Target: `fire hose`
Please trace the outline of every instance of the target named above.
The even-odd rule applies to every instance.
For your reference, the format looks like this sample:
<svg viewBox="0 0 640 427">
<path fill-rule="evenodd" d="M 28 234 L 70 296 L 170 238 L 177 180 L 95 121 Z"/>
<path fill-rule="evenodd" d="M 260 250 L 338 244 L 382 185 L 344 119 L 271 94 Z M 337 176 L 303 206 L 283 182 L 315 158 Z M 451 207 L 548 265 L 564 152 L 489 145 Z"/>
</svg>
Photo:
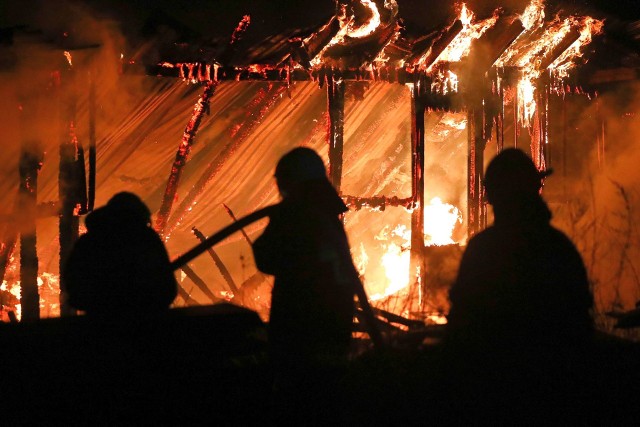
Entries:
<svg viewBox="0 0 640 427">
<path fill-rule="evenodd" d="M 280 204 L 274 204 L 255 211 L 241 218 L 207 238 L 203 241 L 171 262 L 171 269 L 177 270 L 232 234 L 238 231 L 252 223 L 261 219 L 272 215 L 275 211 L 279 209 Z M 380 347 L 383 343 L 381 334 L 375 322 L 373 312 L 367 298 L 366 292 L 362 284 L 358 279 L 355 292 L 362 310 L 362 321 L 365 326 L 372 341 L 376 347 Z"/>
</svg>

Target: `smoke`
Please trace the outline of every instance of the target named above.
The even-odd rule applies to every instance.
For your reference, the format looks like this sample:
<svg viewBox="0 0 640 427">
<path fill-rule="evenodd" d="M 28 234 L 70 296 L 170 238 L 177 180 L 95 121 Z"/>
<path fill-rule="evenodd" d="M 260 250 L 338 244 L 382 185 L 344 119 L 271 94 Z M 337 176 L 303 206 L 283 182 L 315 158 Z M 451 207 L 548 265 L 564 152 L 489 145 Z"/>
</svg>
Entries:
<svg viewBox="0 0 640 427">
<path fill-rule="evenodd" d="M 572 162 L 582 164 L 567 169 L 564 183 L 560 182 L 563 177 L 549 178 L 549 184 L 553 186 L 566 185 L 564 202 L 554 206 L 556 223 L 567 232 L 583 255 L 592 283 L 597 312 L 631 309 L 640 298 L 640 230 L 638 226 L 640 219 L 640 171 L 637 166 L 640 162 L 640 84 L 623 84 L 619 88 L 607 92 L 590 102 L 587 107 L 578 114 L 575 121 L 568 121 L 572 125 L 567 144 L 568 149 L 579 156 L 567 157 Z"/>
<path fill-rule="evenodd" d="M 128 90 L 123 91 L 123 96 L 113 96 L 121 82 L 120 53 L 128 50 L 118 23 L 77 2 L 22 1 L 3 4 L 2 22 L 3 38 L 0 47 L 0 97 L 4 100 L 0 105 L 0 126 L 3 130 L 2 143 L 3 149 L 0 153 L 0 214 L 5 220 L 0 226 L 1 240 L 6 241 L 22 226 L 21 222 L 27 215 L 15 211 L 17 191 L 19 183 L 18 165 L 22 149 L 29 149 L 34 156 L 43 158 L 38 178 L 38 203 L 53 203 L 58 201 L 58 183 L 59 145 L 62 140 L 70 141 L 72 130 L 86 151 L 89 139 L 89 87 L 94 84 L 96 97 L 96 121 L 101 124 L 121 121 L 120 112 L 129 110 L 130 94 L 140 92 L 141 86 L 129 84 Z M 57 271 L 57 250 L 50 242 L 56 241 L 57 225 L 55 216 L 38 221 L 38 247 L 52 256 L 43 256 L 48 271 Z"/>
</svg>

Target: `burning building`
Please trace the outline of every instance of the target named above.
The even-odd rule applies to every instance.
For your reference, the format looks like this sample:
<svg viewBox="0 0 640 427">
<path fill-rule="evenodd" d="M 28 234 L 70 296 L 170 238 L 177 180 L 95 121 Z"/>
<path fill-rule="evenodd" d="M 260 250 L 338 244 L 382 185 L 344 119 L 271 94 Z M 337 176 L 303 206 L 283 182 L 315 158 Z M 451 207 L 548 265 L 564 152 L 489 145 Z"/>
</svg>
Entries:
<svg viewBox="0 0 640 427">
<path fill-rule="evenodd" d="M 14 177 L 4 182 L 5 230 L 0 256 L 8 288 L 20 278 L 23 304 L 30 304 L 30 317 L 38 317 L 38 274 L 56 273 L 81 229 L 81 217 L 119 190 L 138 193 L 156 214 L 154 225 L 175 257 L 241 216 L 277 201 L 277 190 L 271 176 L 278 157 L 296 145 L 310 146 L 326 157 L 331 180 L 351 210 L 344 218 L 356 262 L 372 302 L 400 316 L 439 321 L 447 309 L 446 288 L 457 268 L 456 259 L 468 237 L 485 227 L 490 219 L 482 189 L 484 162 L 507 145 L 528 150 L 539 169 L 551 167 L 566 175 L 571 161 L 566 100 L 597 104 L 598 85 L 611 76 L 588 61 L 607 45 L 597 40 L 605 32 L 606 17 L 588 9 L 533 0 L 517 7 L 491 8 L 462 4 L 442 6 L 444 18 L 418 26 L 408 12 L 417 7 L 410 2 L 362 0 L 332 4 L 308 26 L 290 22 L 287 30 L 257 38 L 250 34 L 257 18 L 249 14 L 237 16 L 223 37 L 202 38 L 165 16 L 148 20 L 149 37 L 127 48 L 105 34 L 90 34 L 77 23 L 42 49 L 22 58 L 20 51 L 42 35 L 14 27 L 8 48 L 15 56 L 11 79 L 20 90 L 2 89 L 16 102 L 10 116 L 19 122 L 14 138 L 23 142 L 6 155 L 20 162 L 8 161 Z M 214 303 L 226 299 L 263 312 L 268 308 L 269 279 L 255 271 L 249 245 L 266 224 L 264 220 L 252 224 L 180 269 L 181 287 L 177 305 Z M 612 79 L 636 80 L 638 64 L 624 66 Z M 35 90 L 24 73 L 41 69 Z M 605 154 L 605 137 L 597 134 L 597 153 Z"/>
</svg>

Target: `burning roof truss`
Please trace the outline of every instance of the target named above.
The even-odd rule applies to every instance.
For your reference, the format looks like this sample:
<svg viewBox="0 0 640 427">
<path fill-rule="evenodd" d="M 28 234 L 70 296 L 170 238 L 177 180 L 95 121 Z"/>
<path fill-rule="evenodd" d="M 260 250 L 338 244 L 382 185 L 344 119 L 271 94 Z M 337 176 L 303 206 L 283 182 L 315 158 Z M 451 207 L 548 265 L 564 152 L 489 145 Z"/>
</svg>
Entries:
<svg viewBox="0 0 640 427">
<path fill-rule="evenodd" d="M 406 84 L 411 92 L 411 197 L 403 198 L 385 196 L 363 197 L 342 195 L 350 208 L 383 210 L 388 206 L 400 206 L 411 212 L 411 255 L 410 280 L 420 282 L 420 272 L 424 267 L 424 154 L 425 127 L 424 112 L 428 110 L 466 111 L 468 132 L 467 213 L 468 233 L 473 234 L 486 226 L 486 206 L 482 192 L 484 146 L 494 137 L 500 150 L 505 140 L 505 122 L 512 122 L 516 142 L 522 128 L 529 128 L 531 153 L 538 168 L 546 167 L 548 97 L 552 93 L 562 94 L 577 90 L 568 83 L 569 73 L 576 65 L 594 36 L 602 31 L 603 22 L 590 17 L 573 16 L 559 12 L 547 19 L 543 0 L 535 0 L 519 15 L 506 14 L 501 8 L 484 17 L 478 17 L 463 4 L 459 6 L 457 15 L 446 28 L 416 37 L 409 36 L 402 27 L 395 1 L 360 0 L 338 8 L 337 13 L 325 24 L 309 32 L 299 30 L 272 38 L 262 45 L 252 47 L 241 61 L 233 61 L 238 41 L 251 19 L 245 16 L 226 46 L 217 56 L 197 61 L 166 61 L 148 68 L 150 74 L 178 77 L 192 83 L 204 82 L 208 86 L 221 80 L 262 80 L 285 83 L 286 89 L 295 80 L 314 80 L 321 87 L 326 86 L 328 103 L 327 136 L 329 147 L 329 178 L 340 192 L 343 166 L 345 82 L 362 80 Z M 507 103 L 515 113 L 510 118 L 504 114 Z M 173 200 L 172 194 L 167 193 L 164 200 Z"/>
</svg>

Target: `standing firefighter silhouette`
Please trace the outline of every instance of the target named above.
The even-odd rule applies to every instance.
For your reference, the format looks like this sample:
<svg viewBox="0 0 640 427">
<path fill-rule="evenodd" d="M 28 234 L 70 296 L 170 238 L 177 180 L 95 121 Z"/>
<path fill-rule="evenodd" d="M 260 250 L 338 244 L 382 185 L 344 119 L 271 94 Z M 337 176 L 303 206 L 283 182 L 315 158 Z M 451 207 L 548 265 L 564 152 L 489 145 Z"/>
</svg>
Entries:
<svg viewBox="0 0 640 427">
<path fill-rule="evenodd" d="M 540 193 L 547 171 L 538 171 L 529 157 L 519 149 L 505 149 L 490 162 L 485 173 L 485 187 L 488 201 L 493 207 L 495 223 L 471 239 L 464 254 L 457 279 L 450 292 L 451 306 L 448 329 L 451 336 L 467 343 L 522 345 L 561 345 L 590 338 L 592 331 L 592 321 L 590 315 L 592 300 L 584 264 L 574 245 L 565 235 L 550 224 L 551 214 Z"/>
</svg>

